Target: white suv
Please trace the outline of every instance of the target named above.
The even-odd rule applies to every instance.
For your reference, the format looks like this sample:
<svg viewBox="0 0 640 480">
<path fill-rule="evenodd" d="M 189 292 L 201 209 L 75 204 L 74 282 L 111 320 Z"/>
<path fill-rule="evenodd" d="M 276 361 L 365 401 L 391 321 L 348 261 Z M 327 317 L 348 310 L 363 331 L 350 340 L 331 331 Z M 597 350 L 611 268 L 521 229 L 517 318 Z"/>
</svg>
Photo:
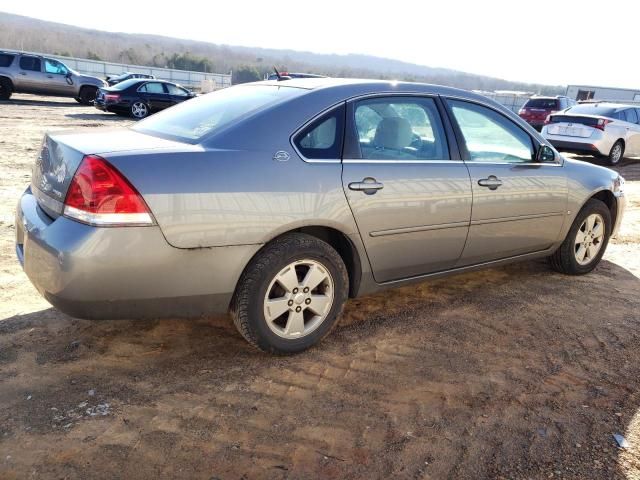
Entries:
<svg viewBox="0 0 640 480">
<path fill-rule="evenodd" d="M 632 156 L 640 156 L 640 106 L 635 106 L 600 102 L 602 103 L 585 103 L 574 106 L 557 113 L 549 115 L 542 130 L 542 136 L 549 140 L 558 150 L 576 153 L 585 153 L 600 157 L 607 157 L 610 164 L 615 166 L 625 155 Z"/>
</svg>

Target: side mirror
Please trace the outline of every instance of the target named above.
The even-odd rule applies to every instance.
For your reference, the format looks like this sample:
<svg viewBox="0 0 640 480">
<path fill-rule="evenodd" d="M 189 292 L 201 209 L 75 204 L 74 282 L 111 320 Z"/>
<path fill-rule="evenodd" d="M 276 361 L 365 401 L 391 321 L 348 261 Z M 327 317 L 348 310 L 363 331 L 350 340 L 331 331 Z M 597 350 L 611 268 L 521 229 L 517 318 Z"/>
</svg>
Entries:
<svg viewBox="0 0 640 480">
<path fill-rule="evenodd" d="M 540 163 L 550 163 L 555 162 L 556 158 L 555 152 L 552 148 L 547 145 L 542 144 L 539 148 L 536 155 L 536 161 Z"/>
</svg>

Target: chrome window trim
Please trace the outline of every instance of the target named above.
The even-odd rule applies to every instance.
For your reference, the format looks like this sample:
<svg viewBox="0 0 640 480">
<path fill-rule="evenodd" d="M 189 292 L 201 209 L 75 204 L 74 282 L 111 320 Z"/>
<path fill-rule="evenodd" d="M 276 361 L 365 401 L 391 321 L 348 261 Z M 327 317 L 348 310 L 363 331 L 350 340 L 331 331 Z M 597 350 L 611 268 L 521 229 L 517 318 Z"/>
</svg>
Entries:
<svg viewBox="0 0 640 480">
<path fill-rule="evenodd" d="M 552 162 L 497 162 L 469 161 L 465 161 L 466 164 L 479 165 L 501 165 L 524 166 L 541 166 L 558 167 L 562 167 L 564 164 L 557 162 L 550 163 Z"/>
<path fill-rule="evenodd" d="M 376 164 L 444 164 L 462 164 L 466 162 L 459 160 L 441 160 L 437 159 L 431 160 L 424 159 L 410 160 L 377 159 L 355 159 L 347 158 L 343 159 L 343 163 L 350 164 L 369 164 L 367 163 Z"/>
</svg>

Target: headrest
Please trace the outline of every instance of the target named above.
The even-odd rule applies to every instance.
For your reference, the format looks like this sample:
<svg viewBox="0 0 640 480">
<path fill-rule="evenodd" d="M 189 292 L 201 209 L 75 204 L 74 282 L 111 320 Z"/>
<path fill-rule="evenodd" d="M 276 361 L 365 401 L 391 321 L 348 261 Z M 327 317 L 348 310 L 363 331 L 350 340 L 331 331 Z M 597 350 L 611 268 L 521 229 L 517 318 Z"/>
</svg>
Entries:
<svg viewBox="0 0 640 480">
<path fill-rule="evenodd" d="M 410 145 L 413 138 L 413 133 L 410 123 L 405 119 L 401 117 L 384 117 L 377 127 L 374 139 L 375 146 L 380 148 L 400 150 Z"/>
</svg>

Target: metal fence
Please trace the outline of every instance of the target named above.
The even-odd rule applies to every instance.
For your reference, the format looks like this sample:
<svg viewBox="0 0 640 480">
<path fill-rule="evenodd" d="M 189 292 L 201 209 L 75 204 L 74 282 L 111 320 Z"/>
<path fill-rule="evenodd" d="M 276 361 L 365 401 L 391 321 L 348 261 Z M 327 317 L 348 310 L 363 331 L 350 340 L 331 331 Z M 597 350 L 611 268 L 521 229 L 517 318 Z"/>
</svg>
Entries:
<svg viewBox="0 0 640 480">
<path fill-rule="evenodd" d="M 516 113 L 517 113 L 524 104 L 533 94 L 526 92 L 497 92 L 477 91 L 475 92 L 494 100 Z"/>
<path fill-rule="evenodd" d="M 161 68 L 109 62 L 46 54 L 31 52 L 21 52 L 45 56 L 45 57 L 58 59 L 69 67 L 81 73 L 102 78 L 119 75 L 125 72 L 141 73 L 151 75 L 159 79 L 171 81 L 192 89 L 203 90 L 211 90 L 223 88 L 231 86 L 231 75 L 227 74 L 209 73 Z"/>
</svg>

